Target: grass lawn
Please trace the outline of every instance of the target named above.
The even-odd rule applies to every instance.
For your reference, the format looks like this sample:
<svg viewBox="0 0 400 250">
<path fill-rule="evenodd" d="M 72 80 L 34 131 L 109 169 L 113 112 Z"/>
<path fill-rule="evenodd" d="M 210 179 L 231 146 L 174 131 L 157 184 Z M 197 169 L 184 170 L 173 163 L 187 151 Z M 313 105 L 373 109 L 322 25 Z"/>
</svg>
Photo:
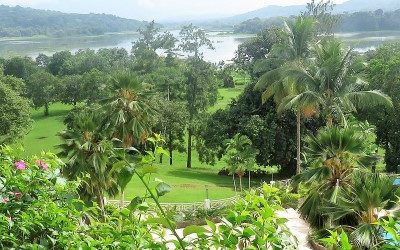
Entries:
<svg viewBox="0 0 400 250">
<path fill-rule="evenodd" d="M 66 105 L 59 103 L 55 103 L 50 106 L 50 115 L 45 118 L 43 109 L 35 110 L 32 111 L 32 118 L 34 121 L 32 125 L 32 128 L 29 134 L 24 137 L 23 144 L 26 151 L 26 155 L 32 155 L 39 154 L 43 151 L 55 151 L 54 146 L 60 144 L 60 140 L 56 134 L 65 128 L 63 123 L 64 117 L 69 111 L 73 106 Z"/>
<path fill-rule="evenodd" d="M 201 201 L 206 198 L 206 184 L 208 187 L 210 199 L 219 199 L 231 197 L 234 193 L 231 177 L 217 175 L 224 163 L 220 162 L 215 166 L 209 166 L 199 162 L 195 149 L 193 152 L 193 169 L 186 169 L 186 153 L 174 153 L 174 166 L 169 166 L 167 158 L 164 164 L 157 164 L 159 172 L 151 176 L 152 181 L 156 178 L 160 179 L 172 186 L 172 192 L 161 198 L 163 202 L 188 202 Z M 72 106 L 57 103 L 50 106 L 50 114 L 47 118 L 43 114 L 43 109 L 32 111 L 33 124 L 31 132 L 24 138 L 23 143 L 27 155 L 39 154 L 43 151 L 56 151 L 54 146 L 60 144 L 60 140 L 57 136 L 57 133 L 65 128 L 63 121 L 65 116 L 72 107 Z M 212 112 L 225 107 L 242 92 L 245 86 L 237 86 L 236 88 L 219 90 L 219 99 L 217 104 L 209 110 Z M 135 177 L 128 186 L 125 194 L 127 200 L 134 198 L 137 195 L 144 195 L 144 190 L 143 185 Z M 248 186 L 246 179 L 244 180 L 243 186 Z"/>
</svg>

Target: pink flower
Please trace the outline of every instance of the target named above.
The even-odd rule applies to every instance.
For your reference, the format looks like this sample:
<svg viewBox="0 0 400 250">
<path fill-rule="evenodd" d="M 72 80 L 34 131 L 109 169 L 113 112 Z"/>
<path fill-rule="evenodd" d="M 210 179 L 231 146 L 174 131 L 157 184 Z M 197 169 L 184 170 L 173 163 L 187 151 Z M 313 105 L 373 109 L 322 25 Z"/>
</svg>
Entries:
<svg viewBox="0 0 400 250">
<path fill-rule="evenodd" d="M 44 162 L 40 160 L 37 160 L 36 163 L 37 165 L 43 168 L 43 170 L 48 171 L 49 169 L 48 165 Z"/>
<path fill-rule="evenodd" d="M 13 192 L 15 197 L 19 199 L 20 197 L 21 199 L 22 193 L 18 192 Z"/>
<path fill-rule="evenodd" d="M 27 167 L 24 161 L 19 161 L 15 163 L 15 165 L 16 169 L 21 170 L 25 170 Z"/>
<path fill-rule="evenodd" d="M 8 203 L 8 199 L 3 197 L 2 199 L 2 203 L 5 204 L 6 204 Z"/>
</svg>

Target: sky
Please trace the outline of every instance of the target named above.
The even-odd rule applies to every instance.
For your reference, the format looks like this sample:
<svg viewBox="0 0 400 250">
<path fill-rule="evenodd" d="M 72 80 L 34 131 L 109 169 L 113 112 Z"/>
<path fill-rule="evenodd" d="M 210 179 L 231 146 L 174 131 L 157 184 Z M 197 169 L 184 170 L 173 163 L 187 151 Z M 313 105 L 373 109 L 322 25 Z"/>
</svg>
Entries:
<svg viewBox="0 0 400 250">
<path fill-rule="evenodd" d="M 283 6 L 305 4 L 310 0 L 110 0 L 17 0 L 0 0 L 0 4 L 13 6 L 18 5 L 42 9 L 58 10 L 59 11 L 77 13 L 104 13 L 117 15 L 123 17 L 141 20 L 171 21 L 178 20 L 188 20 L 225 17 L 243 13 L 261 8 L 270 5 L 279 5 Z M 341 3 L 347 0 L 335 0 L 334 3 Z"/>
</svg>

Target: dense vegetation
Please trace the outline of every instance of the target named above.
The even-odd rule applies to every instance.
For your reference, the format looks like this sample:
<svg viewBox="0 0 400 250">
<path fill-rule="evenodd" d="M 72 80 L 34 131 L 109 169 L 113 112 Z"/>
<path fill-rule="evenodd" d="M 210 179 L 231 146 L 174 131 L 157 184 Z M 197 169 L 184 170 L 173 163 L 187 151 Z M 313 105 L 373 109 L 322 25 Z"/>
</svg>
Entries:
<svg viewBox="0 0 400 250">
<path fill-rule="evenodd" d="M 335 20 L 326 4 L 312 2 L 307 12 L 286 23 L 282 29 L 274 28 L 265 30 L 239 47 L 234 65 L 214 65 L 204 61 L 201 50 L 214 48 L 203 30 L 191 25 L 182 27 L 179 40 L 168 32 L 161 34 L 153 22 L 139 31 L 140 39 L 134 43 L 130 53 L 122 49 L 83 50 L 73 54 L 65 50 L 50 57 L 39 55 L 34 62 L 31 58 L 14 58 L 2 60 L 3 70 L 0 79 L 0 93 L 6 101 L 0 108 L 3 113 L 0 122 L 0 244 L 1 248 L 39 249 L 43 248 L 160 249 L 297 249 L 297 242 L 286 224 L 287 220 L 277 216 L 277 210 L 283 210 L 282 206 L 296 209 L 311 226 L 311 242 L 332 249 L 398 249 L 400 240 L 399 206 L 400 188 L 394 184 L 399 164 L 397 155 L 399 138 L 396 108 L 400 105 L 397 94 L 399 45 L 383 46 L 373 53 L 361 55 L 343 47 L 333 34 Z M 176 152 L 186 150 L 186 167 L 191 171 L 195 148 L 201 161 L 213 164 L 222 159 L 226 167 L 219 173 L 232 176 L 232 188 L 237 194 L 235 205 L 210 218 L 211 212 L 205 201 L 206 212 L 199 222 L 185 221 L 186 225 L 178 224 L 176 211 L 168 211 L 159 200 L 172 190 L 174 184 L 153 177 L 160 167 L 158 163 L 168 158 L 172 166 Z M 65 127 L 58 135 L 62 143 L 57 146 L 58 154 L 44 153 L 39 156 L 26 157 L 16 144 L 30 127 L 28 100 L 35 109 L 43 108 L 45 117 L 50 115 L 54 102 L 68 103 L 74 107 L 64 119 Z M 218 101 L 218 88 L 234 88 L 233 74 L 251 75 L 242 94 L 228 106 L 214 112 L 209 109 Z M 291 185 L 271 182 L 253 190 L 251 180 L 256 175 L 263 176 L 278 172 L 293 179 Z M 126 193 L 131 182 L 140 183 L 145 191 L 126 202 Z M 106 197 L 119 197 L 119 207 L 108 206 Z M 166 50 L 166 56 L 159 56 L 158 50 Z M 243 184 L 244 177 L 248 178 L 248 187 Z"/>
<path fill-rule="evenodd" d="M 98 14 L 69 14 L 53 11 L 38 10 L 30 8 L 24 8 L 19 6 L 13 7 L 2 5 L 0 5 L 0 37 L 18 37 L 39 35 L 58 36 L 87 35 L 100 35 L 109 32 L 135 31 L 139 28 L 144 26 L 146 24 L 140 21 L 121 18 L 112 15 Z"/>
<path fill-rule="evenodd" d="M 361 12 L 339 14 L 335 16 L 339 20 L 336 27 L 335 32 L 352 32 L 375 31 L 382 31 L 386 30 L 389 31 L 395 30 L 399 30 L 400 24 L 400 10 L 392 11 L 384 11 L 380 9 L 375 11 Z M 255 18 L 243 22 L 239 24 L 235 25 L 234 30 L 237 33 L 249 33 L 253 34 L 257 33 L 266 28 L 271 27 L 282 27 L 283 23 L 282 19 L 288 20 L 293 18 L 271 18 L 267 19 Z"/>
</svg>

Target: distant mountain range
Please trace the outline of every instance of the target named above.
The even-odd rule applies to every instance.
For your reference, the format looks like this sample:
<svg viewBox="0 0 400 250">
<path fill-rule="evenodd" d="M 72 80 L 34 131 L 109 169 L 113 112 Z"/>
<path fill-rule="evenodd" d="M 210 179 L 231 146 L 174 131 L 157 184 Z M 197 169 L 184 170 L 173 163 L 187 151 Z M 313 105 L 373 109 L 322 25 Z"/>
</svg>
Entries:
<svg viewBox="0 0 400 250">
<path fill-rule="evenodd" d="M 268 18 L 282 16 L 284 17 L 293 15 L 297 15 L 306 9 L 306 5 L 281 6 L 277 6 L 273 5 L 253 11 L 238 15 L 223 19 L 227 22 L 237 23 L 245 21 L 250 19 L 257 18 Z M 349 0 L 349 1 L 339 4 L 335 6 L 335 13 L 340 13 L 349 12 L 349 13 L 361 11 L 371 11 L 379 9 L 386 11 L 388 11 L 400 9 L 400 0 Z"/>
<path fill-rule="evenodd" d="M 0 37 L 15 37 L 41 35 L 58 36 L 85 35 L 99 35 L 110 32 L 138 31 L 137 29 L 144 26 L 146 22 L 136 20 L 121 18 L 113 15 L 99 14 L 72 14 L 55 11 L 41 10 L 37 9 L 20 7 L 21 6 L 11 7 L 0 4 Z"/>
</svg>

